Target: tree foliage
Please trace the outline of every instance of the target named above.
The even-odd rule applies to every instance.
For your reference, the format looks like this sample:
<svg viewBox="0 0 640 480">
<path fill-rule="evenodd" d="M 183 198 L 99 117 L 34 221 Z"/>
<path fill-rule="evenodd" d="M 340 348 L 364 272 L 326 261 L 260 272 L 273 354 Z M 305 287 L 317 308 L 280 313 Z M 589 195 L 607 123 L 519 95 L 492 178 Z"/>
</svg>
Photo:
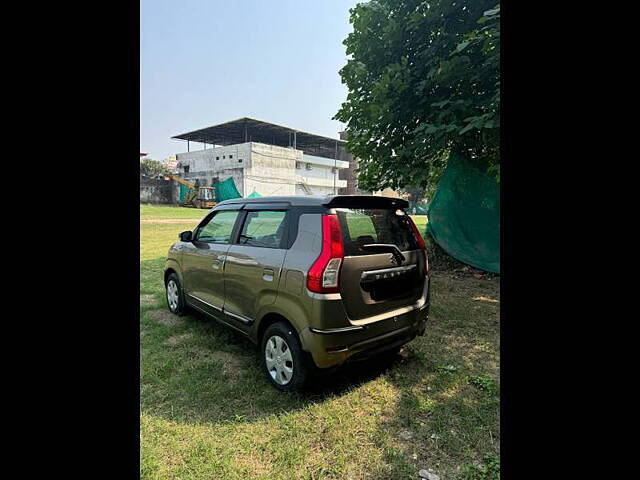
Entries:
<svg viewBox="0 0 640 480">
<path fill-rule="evenodd" d="M 455 153 L 485 165 L 499 177 L 500 69 L 499 65 L 500 27 L 500 7 L 495 0 L 373 0 L 350 9 L 353 30 L 343 42 L 350 57 L 339 73 L 349 90 L 347 98 L 334 118 L 346 123 L 349 150 L 359 161 L 359 185 L 365 189 L 397 188 L 433 185 L 443 170 L 450 154 Z"/>
<path fill-rule="evenodd" d="M 151 177 L 155 177 L 159 175 L 163 175 L 167 170 L 164 164 L 156 160 L 145 158 L 140 161 L 140 174 L 145 175 Z"/>
</svg>

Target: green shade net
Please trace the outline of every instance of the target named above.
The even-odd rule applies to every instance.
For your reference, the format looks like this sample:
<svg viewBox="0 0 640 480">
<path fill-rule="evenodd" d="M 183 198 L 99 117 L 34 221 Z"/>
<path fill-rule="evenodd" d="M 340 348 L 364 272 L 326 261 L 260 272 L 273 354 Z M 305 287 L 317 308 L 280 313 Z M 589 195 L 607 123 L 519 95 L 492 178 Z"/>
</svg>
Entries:
<svg viewBox="0 0 640 480">
<path fill-rule="evenodd" d="M 263 197 L 259 193 L 254 191 L 254 192 L 247 196 L 246 198 L 254 198 Z"/>
<path fill-rule="evenodd" d="M 226 200 L 238 198 L 242 198 L 242 197 L 236 187 L 233 177 L 229 177 L 229 178 L 221 182 L 213 184 L 212 185 L 215 189 L 216 201 L 219 202 Z"/>
<path fill-rule="evenodd" d="M 184 185 L 180 184 L 179 185 L 179 202 L 180 204 L 184 203 L 186 195 L 190 189 Z"/>
<path fill-rule="evenodd" d="M 427 231 L 448 254 L 461 261 L 480 269 L 495 273 L 500 273 L 500 209 L 499 186 L 494 176 L 487 173 L 486 167 L 473 163 L 458 156 L 452 155 L 440 181 L 435 195 L 429 204 Z"/>
</svg>

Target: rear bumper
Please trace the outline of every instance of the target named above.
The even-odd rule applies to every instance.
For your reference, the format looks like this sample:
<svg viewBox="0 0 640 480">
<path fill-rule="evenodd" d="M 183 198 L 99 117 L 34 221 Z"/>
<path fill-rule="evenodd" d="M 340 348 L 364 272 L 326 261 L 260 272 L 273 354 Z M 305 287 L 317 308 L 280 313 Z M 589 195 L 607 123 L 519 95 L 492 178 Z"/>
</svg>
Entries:
<svg viewBox="0 0 640 480">
<path fill-rule="evenodd" d="M 406 313 L 372 323 L 327 329 L 307 328 L 302 332 L 302 339 L 305 350 L 309 351 L 317 368 L 327 368 L 342 364 L 348 360 L 362 359 L 403 345 L 411 341 L 418 335 L 424 335 L 430 307 L 430 293 L 429 282 L 427 282 L 426 302 L 419 307 Z"/>
</svg>

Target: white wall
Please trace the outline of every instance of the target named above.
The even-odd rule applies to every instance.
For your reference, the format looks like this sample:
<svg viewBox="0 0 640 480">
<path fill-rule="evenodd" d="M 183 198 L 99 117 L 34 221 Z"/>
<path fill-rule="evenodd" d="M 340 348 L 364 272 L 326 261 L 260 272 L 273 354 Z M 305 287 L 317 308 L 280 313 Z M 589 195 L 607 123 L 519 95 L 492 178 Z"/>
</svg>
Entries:
<svg viewBox="0 0 640 480">
<path fill-rule="evenodd" d="M 338 179 L 338 173 L 331 173 L 335 160 L 305 155 L 300 150 L 252 142 L 245 143 L 177 154 L 179 164 L 189 165 L 189 172 L 183 177 L 194 182 L 196 178 L 205 180 L 206 184 L 210 184 L 212 178 L 217 176 L 222 181 L 232 176 L 241 195 L 246 196 L 255 191 L 263 196 L 305 194 L 296 184 L 306 183 L 314 194 L 334 194 L 334 176 L 336 188 L 346 186 L 346 180 Z M 344 162 L 337 160 L 338 168 L 348 166 L 348 162 Z M 306 163 L 311 163 L 311 170 L 305 170 Z M 300 163 L 302 169 L 295 169 L 296 162 Z M 180 172 L 184 171 L 181 167 Z"/>
<path fill-rule="evenodd" d="M 190 173 L 205 171 L 220 171 L 231 168 L 241 168 L 247 165 L 250 161 L 250 143 L 243 143 L 234 145 L 209 148 L 202 150 L 181 153 L 177 155 L 177 160 L 183 165 L 189 165 Z"/>
<path fill-rule="evenodd" d="M 346 186 L 346 180 L 340 180 L 338 177 L 338 169 L 335 174 L 332 171 L 332 167 L 327 167 L 316 165 L 311 165 L 311 170 L 307 170 L 305 164 L 303 163 L 300 169 L 296 169 L 296 183 L 305 183 L 311 186 L 334 187 L 334 177 L 336 189 L 337 188 Z"/>
<path fill-rule="evenodd" d="M 314 195 L 334 195 L 334 189 L 332 185 L 331 187 L 325 186 L 316 186 L 308 185 L 308 187 Z M 299 183 L 297 186 L 296 184 L 295 195 L 307 195 L 307 193 Z"/>
<path fill-rule="evenodd" d="M 295 163 L 302 158 L 302 152 L 291 148 L 281 147 L 251 142 L 251 166 L 245 169 L 244 180 L 246 195 L 256 192 L 263 196 L 276 195 L 295 195 L 295 179 L 294 175 Z"/>
</svg>

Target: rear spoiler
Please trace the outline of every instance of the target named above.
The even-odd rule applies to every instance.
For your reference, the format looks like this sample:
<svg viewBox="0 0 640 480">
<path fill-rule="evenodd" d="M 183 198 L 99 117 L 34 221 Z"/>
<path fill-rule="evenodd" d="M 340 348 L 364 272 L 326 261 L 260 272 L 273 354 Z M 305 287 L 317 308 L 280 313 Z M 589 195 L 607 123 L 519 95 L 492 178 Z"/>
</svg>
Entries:
<svg viewBox="0 0 640 480">
<path fill-rule="evenodd" d="M 342 208 L 369 209 L 392 209 L 390 208 L 403 209 L 408 208 L 408 202 L 402 199 L 370 195 L 337 195 L 339 196 L 327 197 L 327 201 L 322 204 L 328 207 Z"/>
</svg>

